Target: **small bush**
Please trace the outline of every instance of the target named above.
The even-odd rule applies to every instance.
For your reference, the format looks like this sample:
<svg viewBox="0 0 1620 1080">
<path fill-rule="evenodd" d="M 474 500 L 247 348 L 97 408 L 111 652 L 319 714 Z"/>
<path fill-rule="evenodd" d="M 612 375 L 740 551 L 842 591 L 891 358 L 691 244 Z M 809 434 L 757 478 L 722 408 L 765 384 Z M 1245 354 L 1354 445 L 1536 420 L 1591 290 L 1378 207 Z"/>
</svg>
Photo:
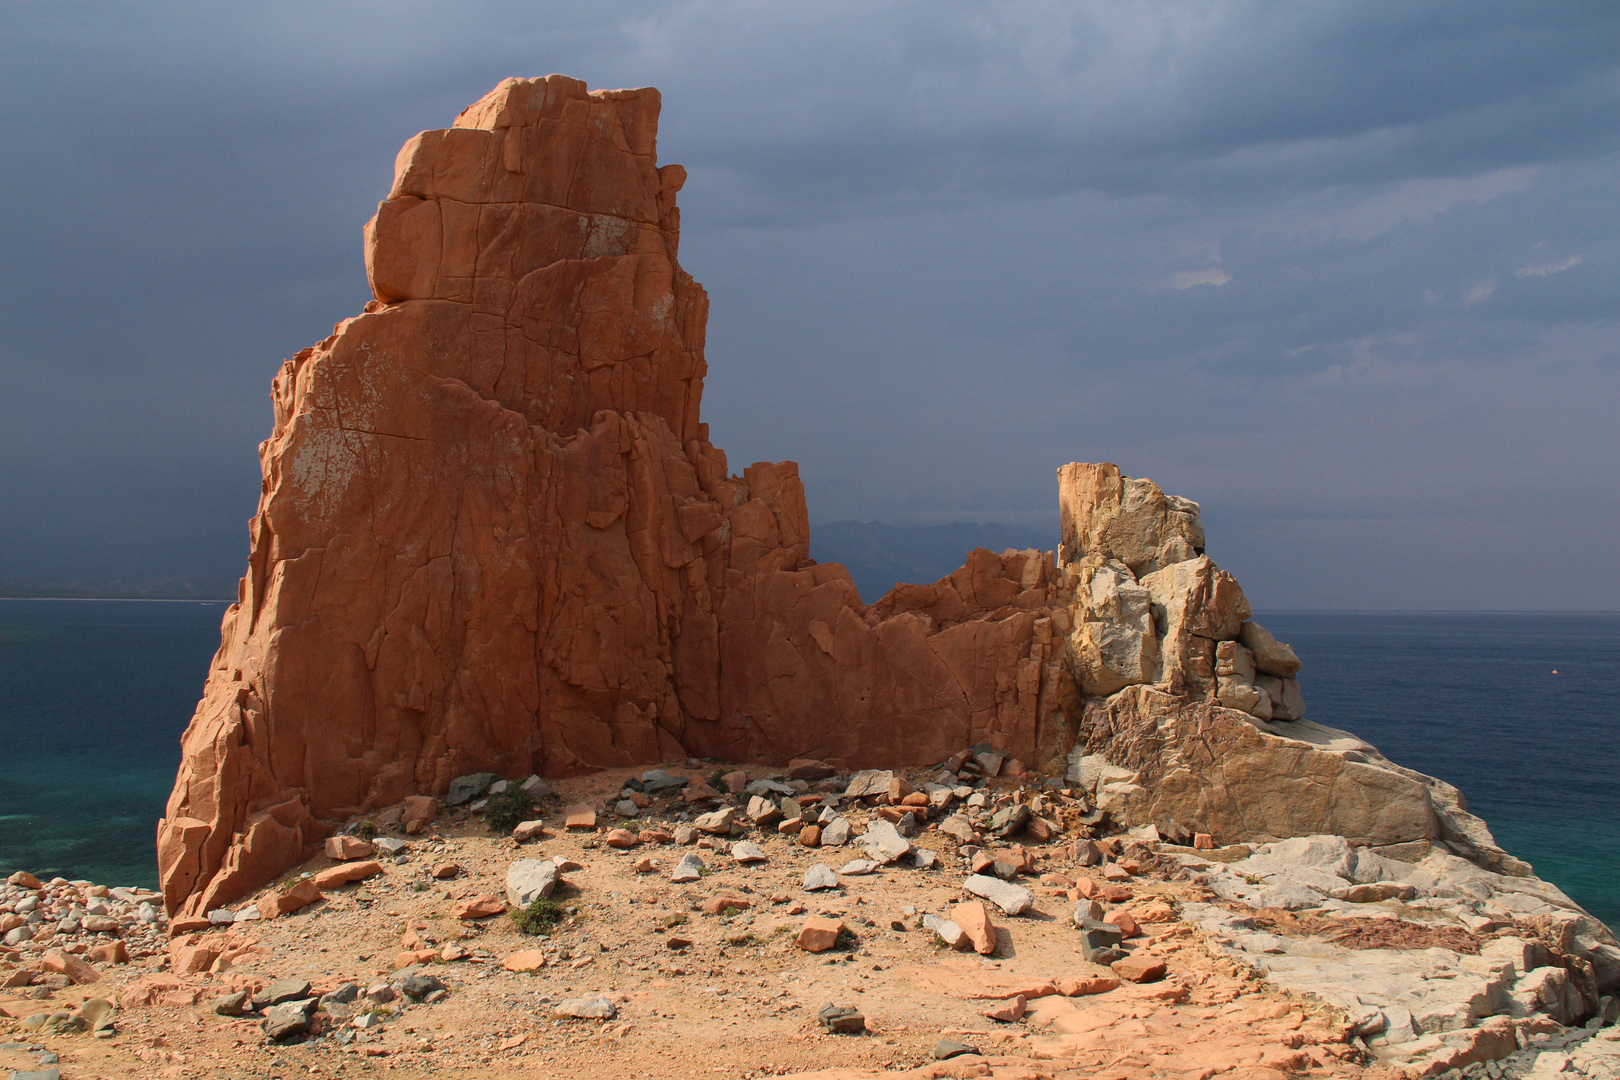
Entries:
<svg viewBox="0 0 1620 1080">
<path fill-rule="evenodd" d="M 564 908 L 552 899 L 545 897 L 537 897 L 524 909 L 512 912 L 512 918 L 518 930 L 524 934 L 537 935 L 547 933 L 564 917 Z"/>
<path fill-rule="evenodd" d="M 506 790 L 489 798 L 485 813 L 485 821 L 492 833 L 497 835 L 508 833 L 520 823 L 533 817 L 536 805 L 532 796 L 516 784 L 509 784 Z"/>
<path fill-rule="evenodd" d="M 353 830 L 353 835 L 368 843 L 375 839 L 378 833 L 378 829 L 375 823 L 368 818 L 358 823 Z"/>
</svg>

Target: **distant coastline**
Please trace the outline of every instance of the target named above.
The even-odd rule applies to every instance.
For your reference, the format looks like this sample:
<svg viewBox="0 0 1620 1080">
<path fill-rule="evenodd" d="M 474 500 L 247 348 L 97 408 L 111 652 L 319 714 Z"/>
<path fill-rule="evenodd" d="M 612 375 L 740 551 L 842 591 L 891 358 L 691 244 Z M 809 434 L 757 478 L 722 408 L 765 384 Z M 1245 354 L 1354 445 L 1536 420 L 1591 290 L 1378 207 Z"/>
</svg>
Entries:
<svg viewBox="0 0 1620 1080">
<path fill-rule="evenodd" d="M 177 575 L 168 577 L 134 580 L 112 579 L 15 579 L 0 582 L 0 599 L 78 600 L 203 601 L 233 602 L 236 598 L 238 579 L 215 575 Z"/>
<path fill-rule="evenodd" d="M 150 602 L 177 603 L 217 603 L 226 604 L 235 602 L 234 598 L 214 597 L 146 596 L 121 596 L 91 595 L 77 596 L 35 595 L 7 592 L 0 589 L 0 599 L 75 602 Z"/>
</svg>

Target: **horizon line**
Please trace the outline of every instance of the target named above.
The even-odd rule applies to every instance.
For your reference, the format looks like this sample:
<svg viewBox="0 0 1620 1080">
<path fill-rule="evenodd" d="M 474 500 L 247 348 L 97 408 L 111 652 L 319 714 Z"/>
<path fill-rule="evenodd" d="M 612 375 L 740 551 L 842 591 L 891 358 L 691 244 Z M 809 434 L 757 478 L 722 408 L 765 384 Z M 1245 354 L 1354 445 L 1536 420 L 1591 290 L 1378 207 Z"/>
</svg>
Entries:
<svg viewBox="0 0 1620 1080">
<path fill-rule="evenodd" d="M 1519 609 L 1509 608 L 1475 609 L 1440 608 L 1436 609 L 1336 608 L 1288 608 L 1275 607 L 1262 609 L 1255 614 L 1319 614 L 1346 615 L 1351 614 L 1382 615 L 1488 615 L 1492 614 L 1513 615 L 1620 615 L 1620 609 Z M 237 598 L 181 597 L 14 596 L 0 593 L 0 600 L 31 600 L 61 602 L 153 602 L 176 603 L 237 603 Z"/>
</svg>

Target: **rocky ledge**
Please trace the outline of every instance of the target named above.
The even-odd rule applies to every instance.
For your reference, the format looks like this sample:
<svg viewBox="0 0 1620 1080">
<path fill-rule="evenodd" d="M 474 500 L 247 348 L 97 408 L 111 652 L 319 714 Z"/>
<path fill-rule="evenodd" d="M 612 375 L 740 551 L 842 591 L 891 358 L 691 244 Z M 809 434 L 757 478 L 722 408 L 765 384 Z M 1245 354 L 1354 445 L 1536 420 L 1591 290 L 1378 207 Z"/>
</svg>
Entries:
<svg viewBox="0 0 1620 1080">
<path fill-rule="evenodd" d="M 1379 852 L 1332 835 L 1217 847 L 1207 834 L 1174 844 L 1151 826 L 1123 827 L 1082 782 L 1035 776 L 1020 762 L 981 744 L 924 771 L 845 770 L 811 759 L 777 769 L 685 761 L 558 782 L 475 774 L 455 779 L 446 801 L 419 797 L 346 822 L 317 856 L 245 902 L 172 926 L 167 950 L 152 951 L 153 923 L 127 916 L 95 947 L 62 926 L 76 897 L 88 911 L 102 889 L 14 876 L 4 907 L 53 929 L 8 951 L 0 1007 L 13 1025 L 0 1062 L 28 1070 L 49 1059 L 69 1077 L 165 1069 L 167 1075 L 355 1074 L 504 1076 L 538 1068 L 557 1076 L 691 1076 L 693 1060 L 732 1075 L 1084 1078 L 1493 1076 L 1594 1078 L 1620 1075 L 1616 999 L 1597 988 L 1616 955 L 1608 932 L 1546 882 L 1482 869 L 1432 844 Z"/>
</svg>

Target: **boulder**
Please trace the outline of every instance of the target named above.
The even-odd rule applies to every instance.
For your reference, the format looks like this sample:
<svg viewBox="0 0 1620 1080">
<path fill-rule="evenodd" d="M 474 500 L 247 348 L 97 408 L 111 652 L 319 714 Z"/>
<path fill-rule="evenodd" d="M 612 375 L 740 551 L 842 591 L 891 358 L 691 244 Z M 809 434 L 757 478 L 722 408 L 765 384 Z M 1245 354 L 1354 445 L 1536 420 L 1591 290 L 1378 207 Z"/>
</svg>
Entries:
<svg viewBox="0 0 1620 1080">
<path fill-rule="evenodd" d="M 1151 610 L 1149 591 L 1136 582 L 1129 569 L 1116 561 L 1088 559 L 1080 563 L 1080 580 L 1075 609 L 1078 617 L 1067 643 L 1066 657 L 1083 693 L 1105 697 L 1129 685 L 1154 682 L 1158 674 L 1159 647 Z"/>
<path fill-rule="evenodd" d="M 852 828 L 848 820 L 842 817 L 836 817 L 821 828 L 819 841 L 822 846 L 842 846 L 848 843 L 852 834 Z"/>
<path fill-rule="evenodd" d="M 343 861 L 370 858 L 375 852 L 373 845 L 354 836 L 335 835 L 327 839 L 324 846 L 324 854 L 330 858 Z"/>
<path fill-rule="evenodd" d="M 815 953 L 823 952 L 833 948 L 838 942 L 840 936 L 845 930 L 844 924 L 838 920 L 821 917 L 810 917 L 803 925 L 797 939 L 797 946 L 804 951 Z"/>
<path fill-rule="evenodd" d="M 972 948 L 981 955 L 990 955 L 995 951 L 998 942 L 997 934 L 985 905 L 977 901 L 967 901 L 953 906 L 950 910 L 949 925 L 959 928 Z"/>
<path fill-rule="evenodd" d="M 617 1017 L 617 1007 L 607 998 L 601 995 L 593 995 L 588 997 L 564 999 L 553 1007 L 553 1016 L 565 1018 L 611 1020 Z"/>
<path fill-rule="evenodd" d="M 1254 667 L 1261 673 L 1279 678 L 1293 678 L 1301 670 L 1302 664 L 1291 647 L 1279 641 L 1258 623 L 1251 620 L 1242 624 L 1237 640 L 1252 653 Z"/>
<path fill-rule="evenodd" d="M 451 781 L 444 801 L 447 806 L 459 806 L 469 803 L 488 792 L 493 785 L 502 779 L 497 773 L 480 772 L 458 776 Z"/>
<path fill-rule="evenodd" d="M 733 860 L 739 864 L 747 864 L 758 863 L 767 861 L 768 857 L 764 850 L 757 844 L 750 841 L 740 841 L 732 845 L 730 853 Z"/>
<path fill-rule="evenodd" d="M 818 1011 L 817 1018 L 822 1027 L 832 1034 L 861 1034 L 866 1030 L 864 1017 L 859 1010 L 849 1006 L 839 1006 L 828 1004 Z"/>
<path fill-rule="evenodd" d="M 931 914 L 924 914 L 921 920 L 923 929 L 934 934 L 944 944 L 953 949 L 964 949 L 973 947 L 973 943 L 961 926 L 953 920 L 940 918 Z M 993 952 L 994 945 L 992 941 L 991 949 Z"/>
<path fill-rule="evenodd" d="M 1033 894 L 1027 889 L 990 876 L 975 874 L 968 877 L 962 886 L 966 891 L 990 901 L 1006 914 L 1014 916 L 1023 914 L 1033 906 Z"/>
<path fill-rule="evenodd" d="M 745 811 L 748 817 L 755 825 L 762 826 L 768 825 L 782 818 L 784 813 L 777 805 L 768 798 L 761 795 L 755 795 L 750 798 Z"/>
<path fill-rule="evenodd" d="M 355 862 L 338 865 L 319 872 L 314 875 L 313 884 L 320 889 L 336 888 L 372 877 L 382 872 L 382 866 L 372 859 L 362 862 Z"/>
<path fill-rule="evenodd" d="M 309 1032 L 317 1003 L 314 997 L 299 1001 L 291 1001 L 266 1010 L 261 1026 L 267 1038 L 274 1042 L 286 1041 Z"/>
<path fill-rule="evenodd" d="M 505 970 L 513 972 L 530 972 L 537 971 L 547 964 L 547 959 L 543 950 L 537 949 L 529 949 L 516 952 L 509 955 L 502 961 L 502 966 Z"/>
<path fill-rule="evenodd" d="M 1182 834 L 1207 833 L 1214 844 L 1263 843 L 1287 837 L 1334 834 L 1356 845 L 1384 846 L 1442 838 L 1485 866 L 1523 874 L 1528 869 L 1497 846 L 1483 822 L 1464 811 L 1455 788 L 1386 760 L 1373 746 L 1345 732 L 1304 720 L 1276 724 L 1205 701 L 1191 702 L 1154 687 L 1130 687 L 1108 699 L 1085 705 L 1076 760 L 1095 759 L 1125 771 L 1132 781 L 1107 781 L 1096 766 L 1098 804 L 1121 824 L 1167 824 Z"/>
<path fill-rule="evenodd" d="M 887 794 L 895 778 L 894 774 L 887 770 L 864 770 L 853 775 L 844 792 L 845 797 L 853 799 Z"/>
<path fill-rule="evenodd" d="M 821 864 L 815 864 L 806 870 L 803 876 L 802 887 L 807 891 L 817 891 L 838 888 L 840 884 L 838 875 L 831 868 Z"/>
<path fill-rule="evenodd" d="M 895 825 L 879 818 L 870 822 L 866 832 L 861 838 L 861 842 L 874 862 L 882 864 L 894 863 L 911 852 L 912 844 L 900 834 Z"/>
<path fill-rule="evenodd" d="M 1151 481 L 1123 476 L 1115 465 L 1075 463 L 1063 466 L 1058 472 L 1061 536 L 1058 558 L 1063 565 L 1091 555 L 1117 560 L 1138 577 L 1195 557 L 1203 550 L 1204 538 L 1198 503 L 1165 494 Z"/>
<path fill-rule="evenodd" d="M 1120 948 L 1123 938 L 1122 930 L 1115 924 L 1083 917 L 1078 926 L 1081 934 L 1080 953 L 1088 963 L 1103 965 L 1110 964 L 1124 955 Z"/>
<path fill-rule="evenodd" d="M 81 985 L 99 981 L 101 976 L 92 966 L 73 954 L 57 950 L 50 950 L 44 954 L 40 961 L 40 966 L 46 970 L 67 976 L 75 984 Z"/>
<path fill-rule="evenodd" d="M 1165 961 L 1161 958 L 1145 955 L 1132 955 L 1112 962 L 1111 969 L 1122 979 L 1136 983 L 1152 982 L 1164 978 L 1167 968 Z"/>
<path fill-rule="evenodd" d="M 572 830 L 590 830 L 595 828 L 597 815 L 594 807 L 587 804 L 576 804 L 564 810 L 564 828 Z"/>
<path fill-rule="evenodd" d="M 506 878 L 506 898 L 511 907 L 524 910 L 535 898 L 549 897 L 557 885 L 558 871 L 556 863 L 552 860 L 523 859 L 513 862 L 509 867 Z"/>
<path fill-rule="evenodd" d="M 722 809 L 701 815 L 693 820 L 693 826 L 700 831 L 715 835 L 723 835 L 729 833 L 737 817 L 737 810 L 731 806 Z"/>
</svg>

